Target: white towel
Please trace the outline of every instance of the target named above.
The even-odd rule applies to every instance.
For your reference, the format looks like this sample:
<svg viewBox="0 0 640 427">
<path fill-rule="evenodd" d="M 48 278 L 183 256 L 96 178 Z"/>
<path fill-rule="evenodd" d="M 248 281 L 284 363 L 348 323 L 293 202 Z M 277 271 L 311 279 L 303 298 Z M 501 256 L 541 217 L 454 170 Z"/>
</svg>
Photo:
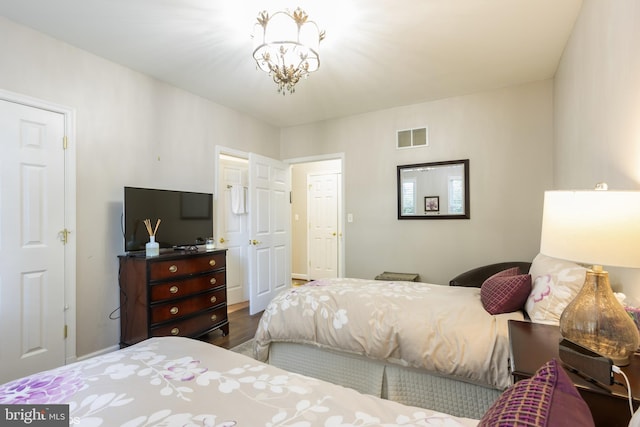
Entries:
<svg viewBox="0 0 640 427">
<path fill-rule="evenodd" d="M 245 189 L 243 186 L 233 185 L 230 192 L 231 196 L 231 207 L 232 213 L 238 215 L 247 213 L 246 208 L 246 204 Z"/>
</svg>

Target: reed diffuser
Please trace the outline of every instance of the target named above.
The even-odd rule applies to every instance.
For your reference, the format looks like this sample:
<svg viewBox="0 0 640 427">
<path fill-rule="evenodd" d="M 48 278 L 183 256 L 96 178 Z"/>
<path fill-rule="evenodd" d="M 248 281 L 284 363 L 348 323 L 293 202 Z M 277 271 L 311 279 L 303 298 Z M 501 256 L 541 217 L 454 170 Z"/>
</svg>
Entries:
<svg viewBox="0 0 640 427">
<path fill-rule="evenodd" d="M 146 251 L 146 256 L 159 256 L 159 244 L 155 240 L 156 233 L 162 219 L 158 219 L 155 225 L 155 228 L 152 229 L 150 219 L 145 219 L 144 222 L 146 228 L 149 235 L 149 242 L 145 245 Z"/>
</svg>

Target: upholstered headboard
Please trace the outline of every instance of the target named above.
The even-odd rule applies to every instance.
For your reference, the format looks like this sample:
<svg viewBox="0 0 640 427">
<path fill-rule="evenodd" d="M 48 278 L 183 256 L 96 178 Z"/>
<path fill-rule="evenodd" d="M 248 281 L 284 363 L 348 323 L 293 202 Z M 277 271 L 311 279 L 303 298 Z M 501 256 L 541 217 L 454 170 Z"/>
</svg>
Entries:
<svg viewBox="0 0 640 427">
<path fill-rule="evenodd" d="M 494 274 L 512 267 L 519 267 L 522 275 L 528 273 L 532 262 L 515 262 L 505 262 L 490 264 L 472 269 L 458 275 L 449 281 L 449 285 L 452 286 L 475 287 L 480 287 L 485 280 Z"/>
</svg>

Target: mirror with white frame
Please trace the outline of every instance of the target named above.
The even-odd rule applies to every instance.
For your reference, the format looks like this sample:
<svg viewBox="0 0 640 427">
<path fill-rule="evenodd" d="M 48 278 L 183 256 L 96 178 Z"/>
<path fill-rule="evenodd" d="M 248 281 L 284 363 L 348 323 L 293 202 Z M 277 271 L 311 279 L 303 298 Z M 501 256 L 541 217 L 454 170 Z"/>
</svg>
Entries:
<svg viewBox="0 0 640 427">
<path fill-rule="evenodd" d="M 405 165 L 397 165 L 398 219 L 470 219 L 469 166 L 469 159 Z"/>
</svg>

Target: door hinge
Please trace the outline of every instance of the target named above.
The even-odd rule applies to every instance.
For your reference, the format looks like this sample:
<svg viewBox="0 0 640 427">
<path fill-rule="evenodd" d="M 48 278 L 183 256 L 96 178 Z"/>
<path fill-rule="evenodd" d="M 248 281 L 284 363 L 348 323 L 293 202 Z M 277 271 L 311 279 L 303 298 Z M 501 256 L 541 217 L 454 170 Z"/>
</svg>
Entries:
<svg viewBox="0 0 640 427">
<path fill-rule="evenodd" d="M 64 243 L 62 244 L 67 244 L 68 242 L 68 237 L 70 233 L 70 231 L 69 230 L 65 228 L 59 232 L 60 240 Z"/>
<path fill-rule="evenodd" d="M 63 337 L 65 340 L 68 336 L 68 325 L 65 324 L 64 326 Z"/>
<path fill-rule="evenodd" d="M 65 151 L 68 147 L 68 137 L 65 135 L 63 138 L 63 148 Z"/>
</svg>

